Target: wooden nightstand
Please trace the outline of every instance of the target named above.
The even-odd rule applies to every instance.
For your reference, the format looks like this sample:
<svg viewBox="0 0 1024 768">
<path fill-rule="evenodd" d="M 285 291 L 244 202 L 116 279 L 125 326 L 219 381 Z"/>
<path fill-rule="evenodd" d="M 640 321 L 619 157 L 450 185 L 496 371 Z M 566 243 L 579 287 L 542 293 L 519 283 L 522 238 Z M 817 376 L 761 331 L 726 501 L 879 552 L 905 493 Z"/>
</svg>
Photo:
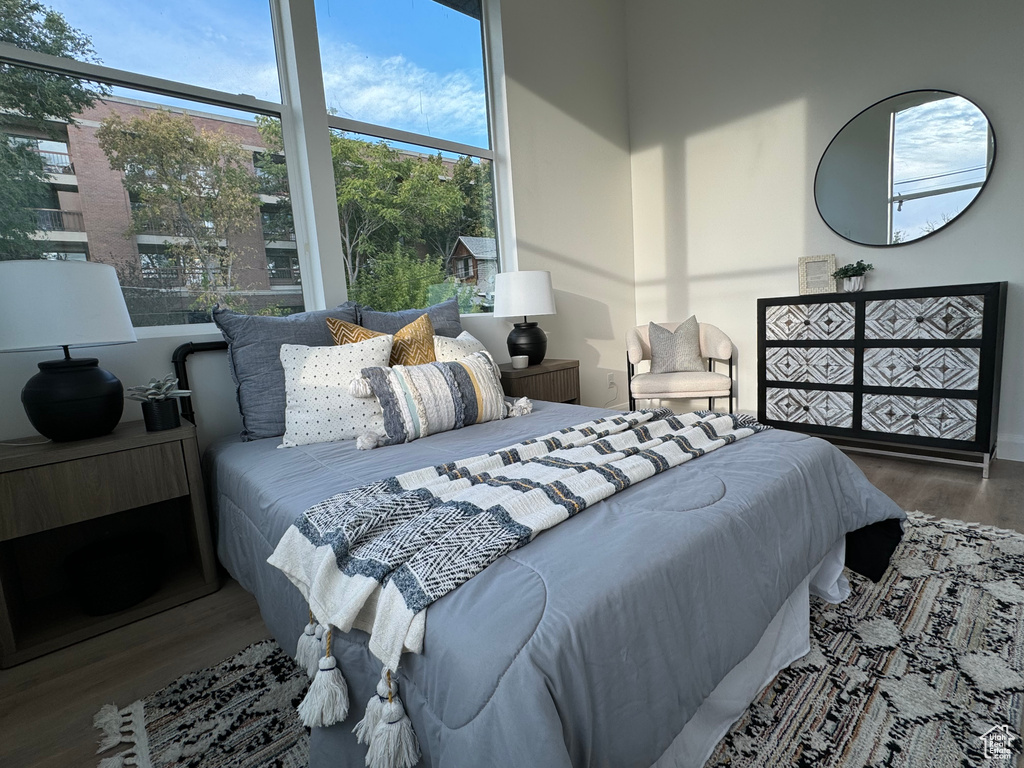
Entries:
<svg viewBox="0 0 1024 768">
<path fill-rule="evenodd" d="M 37 444 L 41 437 L 26 438 L 23 445 L 0 445 L 0 667 L 9 667 L 215 591 L 219 584 L 205 501 L 195 431 L 191 424 L 159 432 L 147 432 L 142 422 L 127 422 L 105 437 L 66 443 Z M 160 568 L 160 587 L 152 596 L 124 610 L 102 616 L 87 616 L 72 597 L 71 577 L 63 572 L 65 557 L 84 546 L 131 532 L 145 534 L 154 548 L 153 568 Z"/>
<path fill-rule="evenodd" d="M 500 365 L 502 387 L 506 395 L 513 397 L 527 397 L 531 399 L 580 404 L 579 360 L 546 359 L 539 364 L 522 369 L 515 369 L 509 364 Z"/>
</svg>

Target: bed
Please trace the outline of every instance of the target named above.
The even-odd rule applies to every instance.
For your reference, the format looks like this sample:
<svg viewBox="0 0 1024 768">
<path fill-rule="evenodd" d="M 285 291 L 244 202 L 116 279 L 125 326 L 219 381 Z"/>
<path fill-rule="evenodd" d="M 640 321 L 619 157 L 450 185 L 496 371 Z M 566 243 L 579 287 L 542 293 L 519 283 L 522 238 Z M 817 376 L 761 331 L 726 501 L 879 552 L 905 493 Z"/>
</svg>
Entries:
<svg viewBox="0 0 1024 768">
<path fill-rule="evenodd" d="M 847 533 L 904 517 L 901 509 L 868 482 L 852 462 L 825 440 L 769 429 L 626 489 L 537 537 L 429 607 L 422 655 L 405 654 L 398 674 L 400 690 L 420 743 L 423 766 L 700 766 L 724 732 L 774 674 L 807 651 L 808 593 L 836 601 L 845 597 L 844 561 Z M 218 556 L 231 575 L 255 595 L 270 632 L 290 654 L 307 620 L 304 600 L 283 574 L 265 562 L 286 529 L 306 508 L 340 491 L 413 469 L 470 456 L 611 413 L 605 409 L 537 402 L 532 414 L 435 435 L 407 444 L 358 452 L 352 440 L 279 449 L 280 438 L 251 441 L 225 440 L 211 445 L 204 459 L 215 518 Z M 351 733 L 379 679 L 381 664 L 369 653 L 366 633 L 356 630 L 334 637 L 334 653 L 348 681 L 352 705 L 346 722 L 311 733 L 310 767 L 362 766 L 366 752 Z"/>
</svg>

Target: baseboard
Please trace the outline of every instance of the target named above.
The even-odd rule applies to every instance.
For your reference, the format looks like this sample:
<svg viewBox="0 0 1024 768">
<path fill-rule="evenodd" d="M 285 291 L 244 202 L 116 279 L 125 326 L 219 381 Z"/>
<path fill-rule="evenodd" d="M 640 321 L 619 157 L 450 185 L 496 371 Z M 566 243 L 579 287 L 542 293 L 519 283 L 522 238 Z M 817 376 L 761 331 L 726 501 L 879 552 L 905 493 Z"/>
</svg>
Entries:
<svg viewBox="0 0 1024 768">
<path fill-rule="evenodd" d="M 997 442 L 996 459 L 1024 462 L 1024 435 L 1006 434 L 999 434 Z"/>
</svg>

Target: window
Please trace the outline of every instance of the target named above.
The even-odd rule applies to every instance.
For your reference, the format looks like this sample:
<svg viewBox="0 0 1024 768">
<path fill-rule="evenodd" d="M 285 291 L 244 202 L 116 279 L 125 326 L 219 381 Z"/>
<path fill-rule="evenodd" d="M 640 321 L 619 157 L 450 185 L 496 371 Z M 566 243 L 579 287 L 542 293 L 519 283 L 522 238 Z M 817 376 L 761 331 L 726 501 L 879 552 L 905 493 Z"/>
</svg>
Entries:
<svg viewBox="0 0 1024 768">
<path fill-rule="evenodd" d="M 317 31 L 298 13 L 292 19 L 296 45 L 319 31 L 323 71 L 309 72 L 282 47 L 281 66 L 294 67 L 299 91 L 324 88 L 338 201 L 292 197 L 288 182 L 291 152 L 304 172 L 321 177 L 333 169 L 307 161 L 310 139 L 292 142 L 284 127 L 304 130 L 300 101 L 283 102 L 271 22 L 272 13 L 290 13 L 276 2 L 212 3 L 178 0 L 152 7 L 126 1 L 12 0 L 4 40 L 25 51 L 4 50 L 0 85 L 0 192 L 18 204 L 0 206 L 0 258 L 82 258 L 115 265 L 135 326 L 208 322 L 215 302 L 246 312 L 283 314 L 304 309 L 303 291 L 320 303 L 328 292 L 315 270 L 301 279 L 300 266 L 316 270 L 318 258 L 343 258 L 352 296 L 385 311 L 458 297 L 464 312 L 488 309 L 487 280 L 459 278 L 453 250 L 461 238 L 490 239 L 491 276 L 497 265 L 494 182 L 479 4 L 460 0 L 458 12 L 444 3 L 391 0 L 330 0 L 316 3 Z M 333 237 L 335 208 L 345 223 L 340 248 L 311 248 L 313 238 Z"/>
<path fill-rule="evenodd" d="M 263 205 L 274 209 L 278 219 L 291 214 L 266 188 L 266 180 L 286 178 L 279 117 L 228 106 L 223 99 L 211 105 L 188 98 L 189 84 L 217 85 L 200 62 L 212 52 L 212 36 L 196 34 L 196 25 L 206 21 L 210 30 L 224 28 L 223 44 L 249 23 L 248 52 L 221 50 L 220 59 L 235 57 L 228 69 L 240 76 L 244 60 L 263 55 L 274 85 L 262 95 L 279 100 L 268 5 L 261 8 L 266 22 L 262 48 L 256 33 L 258 11 L 240 26 L 228 24 L 215 8 L 197 4 L 187 22 L 171 19 L 174 8 L 130 8 L 120 0 L 104 0 L 88 4 L 55 2 L 51 9 L 35 12 L 29 2 L 16 4 L 24 22 L 37 30 L 60 30 L 64 57 L 89 62 L 108 55 L 129 71 L 183 79 L 180 94 L 126 87 L 125 81 L 146 81 L 131 72 L 116 72 L 116 85 L 12 65 L 3 72 L 8 93 L 51 94 L 11 105 L 0 119 L 0 130 L 22 166 L 19 173 L 4 172 L 11 163 L 0 163 L 0 187 L 25 206 L 15 217 L 0 213 L 0 258 L 36 258 L 69 253 L 115 266 L 133 323 L 140 326 L 209 322 L 211 307 L 219 303 L 245 312 L 282 314 L 303 309 L 301 287 L 294 281 L 283 291 L 272 285 L 261 226 Z M 152 51 L 175 51 L 190 40 L 196 43 L 189 56 L 179 56 L 174 64 Z M 127 39 L 122 25 L 105 26 L 104 18 L 123 13 L 137 36 Z M 171 32 L 187 28 L 194 32 L 177 40 Z"/>
<path fill-rule="evenodd" d="M 456 296 L 464 313 L 490 310 L 487 287 L 470 284 L 455 251 L 461 237 L 488 238 L 496 260 L 495 209 L 480 19 L 433 2 L 334 0 L 316 3 L 325 92 L 332 128 L 332 153 L 342 238 L 342 253 L 351 299 L 384 311 L 420 306 Z"/>
</svg>

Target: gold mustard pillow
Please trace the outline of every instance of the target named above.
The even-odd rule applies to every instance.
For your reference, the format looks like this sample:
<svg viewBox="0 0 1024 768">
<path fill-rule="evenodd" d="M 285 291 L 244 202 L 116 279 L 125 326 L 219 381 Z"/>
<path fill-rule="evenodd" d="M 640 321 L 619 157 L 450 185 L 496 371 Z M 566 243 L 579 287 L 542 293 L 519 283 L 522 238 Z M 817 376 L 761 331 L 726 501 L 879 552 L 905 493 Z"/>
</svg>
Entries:
<svg viewBox="0 0 1024 768">
<path fill-rule="evenodd" d="M 434 329 L 428 315 L 424 314 L 394 334 L 390 361 L 390 365 L 419 365 L 435 361 L 434 340 Z M 386 335 L 342 320 L 328 318 L 327 324 L 336 344 L 346 344 L 360 342 L 377 336 Z"/>
</svg>

